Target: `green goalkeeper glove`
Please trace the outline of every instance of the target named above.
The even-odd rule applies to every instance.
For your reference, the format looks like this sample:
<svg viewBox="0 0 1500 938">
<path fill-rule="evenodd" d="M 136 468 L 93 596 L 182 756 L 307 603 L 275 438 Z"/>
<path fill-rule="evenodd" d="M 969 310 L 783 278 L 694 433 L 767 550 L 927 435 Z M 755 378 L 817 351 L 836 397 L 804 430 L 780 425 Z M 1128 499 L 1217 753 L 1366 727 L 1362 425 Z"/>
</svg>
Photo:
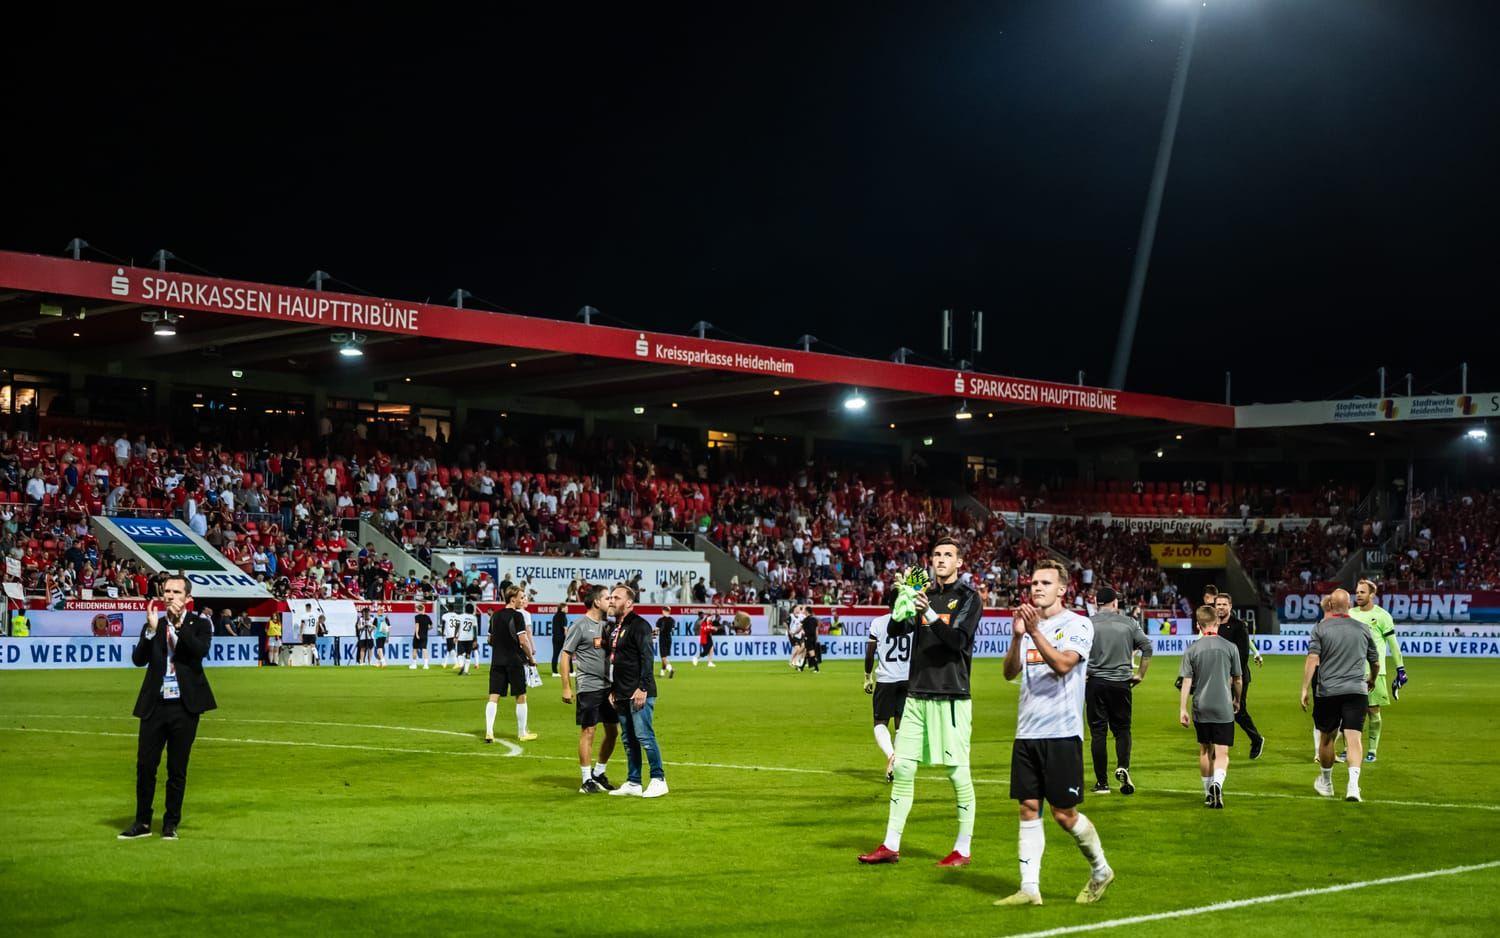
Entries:
<svg viewBox="0 0 1500 938">
<path fill-rule="evenodd" d="M 873 694 L 875 687 L 875 677 L 873 672 L 867 672 L 864 678 L 863 689 L 866 694 Z"/>
<path fill-rule="evenodd" d="M 892 608 L 892 619 L 896 621 L 905 621 L 916 617 L 915 598 L 918 593 L 926 588 L 930 581 L 927 571 L 922 568 L 908 568 L 896 583 L 897 597 Z"/>
</svg>

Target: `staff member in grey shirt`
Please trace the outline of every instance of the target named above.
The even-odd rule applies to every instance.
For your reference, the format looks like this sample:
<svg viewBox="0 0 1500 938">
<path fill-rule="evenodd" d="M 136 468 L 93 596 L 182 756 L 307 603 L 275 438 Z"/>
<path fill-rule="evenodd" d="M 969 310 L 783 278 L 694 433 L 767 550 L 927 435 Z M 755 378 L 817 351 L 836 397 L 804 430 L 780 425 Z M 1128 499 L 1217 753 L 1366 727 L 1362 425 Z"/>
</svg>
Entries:
<svg viewBox="0 0 1500 938">
<path fill-rule="evenodd" d="M 1204 791 L 1204 807 L 1223 809 L 1222 791 L 1228 767 L 1228 751 L 1234 740 L 1234 718 L 1242 703 L 1243 683 L 1239 654 L 1234 645 L 1219 635 L 1219 620 L 1214 607 L 1206 604 L 1197 608 L 1195 616 L 1201 635 L 1187 650 L 1181 662 L 1180 721 L 1183 726 L 1189 725 L 1189 697 L 1192 701 L 1191 718 L 1199 745 L 1199 765 Z"/>
<path fill-rule="evenodd" d="M 1380 662 L 1369 627 L 1347 615 L 1352 601 L 1346 590 L 1336 589 L 1321 601 L 1326 616 L 1314 629 L 1309 640 L 1301 694 L 1301 709 L 1308 710 L 1309 692 L 1316 673 L 1317 684 L 1313 709 L 1314 724 L 1319 733 L 1319 753 L 1320 774 L 1314 785 L 1316 792 L 1326 797 L 1333 797 L 1332 771 L 1335 740 L 1341 728 L 1345 736 L 1349 775 L 1345 801 L 1356 802 L 1361 800 L 1359 781 L 1362 761 L 1362 732 L 1369 694 L 1379 672 Z"/>
<path fill-rule="evenodd" d="M 1132 688 L 1145 678 L 1154 647 L 1135 620 L 1121 613 L 1116 592 L 1106 586 L 1097 591 L 1098 612 L 1090 618 L 1094 628 L 1094 641 L 1088 666 L 1085 690 L 1086 713 L 1090 733 L 1091 755 L 1096 782 L 1090 792 L 1094 794 L 1108 794 L 1107 733 L 1114 733 L 1117 766 L 1114 774 L 1122 794 L 1129 795 L 1136 791 L 1129 770 L 1131 755 Z M 1133 673 L 1133 655 L 1138 649 L 1142 656 L 1139 674 Z"/>
<path fill-rule="evenodd" d="M 586 607 L 585 615 L 570 626 L 561 645 L 560 661 L 564 703 L 574 703 L 573 676 L 577 680 L 576 723 L 580 727 L 579 762 L 582 781 L 578 793 L 590 794 L 614 790 L 606 775 L 607 763 L 616 745 L 618 726 L 613 708 L 608 701 L 609 682 L 606 625 L 606 589 L 600 585 L 587 588 L 581 597 Z M 598 763 L 592 761 L 595 727 L 602 723 L 604 728 Z"/>
</svg>

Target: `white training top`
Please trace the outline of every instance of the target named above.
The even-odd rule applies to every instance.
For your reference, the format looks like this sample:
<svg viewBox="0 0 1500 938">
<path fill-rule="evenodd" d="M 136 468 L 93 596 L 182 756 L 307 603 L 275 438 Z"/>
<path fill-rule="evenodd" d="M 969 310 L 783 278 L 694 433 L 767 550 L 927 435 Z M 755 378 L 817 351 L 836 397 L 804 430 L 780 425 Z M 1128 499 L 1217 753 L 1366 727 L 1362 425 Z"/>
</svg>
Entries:
<svg viewBox="0 0 1500 938">
<path fill-rule="evenodd" d="M 888 627 L 891 617 L 888 613 L 874 619 L 869 626 L 869 639 L 876 643 L 876 683 L 896 683 L 908 681 L 912 648 L 913 635 L 909 632 L 899 636 L 888 636 Z"/>
<path fill-rule="evenodd" d="M 450 612 L 443 614 L 441 618 L 444 637 L 449 639 L 456 638 L 458 627 L 458 621 L 460 614 Z"/>
<path fill-rule="evenodd" d="M 1087 618 L 1069 610 L 1065 610 L 1040 622 L 1038 630 L 1059 652 L 1074 651 L 1083 659 L 1065 675 L 1059 677 L 1042 658 L 1029 634 L 1021 636 L 1021 687 L 1017 721 L 1016 739 L 1050 739 L 1072 737 L 1082 738 L 1087 660 L 1090 654 L 1094 635 L 1092 623 Z"/>
<path fill-rule="evenodd" d="M 456 616 L 458 633 L 458 640 L 467 642 L 475 640 L 478 629 L 478 625 L 476 617 L 470 614 L 459 614 Z"/>
<path fill-rule="evenodd" d="M 315 634 L 316 630 L 318 617 L 317 613 L 305 612 L 298 617 L 299 629 L 299 634 L 306 636 Z"/>
</svg>

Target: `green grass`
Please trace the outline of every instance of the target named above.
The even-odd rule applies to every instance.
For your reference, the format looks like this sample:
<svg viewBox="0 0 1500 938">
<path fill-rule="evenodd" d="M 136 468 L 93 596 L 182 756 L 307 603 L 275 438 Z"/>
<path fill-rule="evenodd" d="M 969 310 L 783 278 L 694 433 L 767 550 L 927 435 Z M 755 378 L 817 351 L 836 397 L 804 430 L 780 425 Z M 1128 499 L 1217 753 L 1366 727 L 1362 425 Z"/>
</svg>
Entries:
<svg viewBox="0 0 1500 938">
<path fill-rule="evenodd" d="M 923 770 L 898 867 L 861 868 L 853 858 L 882 839 L 888 796 L 855 661 L 830 664 L 822 674 L 792 674 L 784 665 L 727 663 L 712 671 L 682 667 L 662 692 L 656 716 L 673 792 L 661 801 L 577 796 L 576 731 L 554 680 L 532 694 L 532 725 L 542 735 L 518 758 L 479 743 L 486 678 L 448 672 L 338 668 L 211 671 L 220 709 L 204 717 L 193 757 L 180 842 L 114 840 L 133 815 L 134 702 L 140 671 L 10 672 L 0 680 L 0 759 L 7 792 L 0 860 L 0 934 L 194 934 L 433 934 L 708 935 L 857 934 L 1005 935 L 1500 859 L 1500 796 L 1493 783 L 1500 725 L 1484 716 L 1500 706 L 1500 668 L 1489 662 L 1416 660 L 1409 694 L 1388 712 L 1380 762 L 1364 771 L 1364 805 L 1317 799 L 1311 788 L 1310 720 L 1296 705 L 1301 659 L 1271 658 L 1252 686 L 1251 707 L 1271 743 L 1266 758 L 1250 764 L 1243 741 L 1234 751 L 1222 813 L 1202 809 L 1192 735 L 1175 724 L 1174 659 L 1162 658 L 1136 697 L 1135 797 L 1093 797 L 1085 804 L 1119 877 L 1103 902 L 1087 909 L 1071 902 L 1089 872 L 1070 839 L 1050 823 L 1042 880 L 1045 908 L 998 910 L 989 901 L 1016 889 L 1016 814 L 1005 789 L 1016 696 L 993 659 L 976 663 L 973 755 L 979 802 L 973 866 L 941 873 L 931 864 L 950 849 L 954 831 L 952 791 L 936 769 Z M 1127 927 L 1133 934 L 1174 935 L 1229 928 L 1237 936 L 1414 929 L 1427 936 L 1495 934 L 1500 905 L 1490 870 Z M 498 729 L 514 734 L 513 712 L 502 702 Z M 381 725 L 385 728 L 300 725 L 289 721 Z M 624 753 L 616 753 L 610 774 L 623 781 Z M 1484 809 L 1392 803 L 1484 804 Z M 402 728 L 474 733 L 472 738 Z"/>
</svg>

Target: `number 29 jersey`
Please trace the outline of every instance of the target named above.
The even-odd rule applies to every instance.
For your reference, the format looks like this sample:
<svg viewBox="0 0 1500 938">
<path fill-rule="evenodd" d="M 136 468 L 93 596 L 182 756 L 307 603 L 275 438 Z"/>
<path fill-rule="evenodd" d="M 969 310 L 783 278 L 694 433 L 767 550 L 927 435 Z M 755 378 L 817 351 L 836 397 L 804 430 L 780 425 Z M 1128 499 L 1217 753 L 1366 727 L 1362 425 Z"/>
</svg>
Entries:
<svg viewBox="0 0 1500 938">
<path fill-rule="evenodd" d="M 869 630 L 869 639 L 876 643 L 876 681 L 882 684 L 908 682 L 913 637 L 910 633 L 894 636 L 889 635 L 888 627 L 892 617 L 888 613 L 872 620 Z"/>
</svg>

